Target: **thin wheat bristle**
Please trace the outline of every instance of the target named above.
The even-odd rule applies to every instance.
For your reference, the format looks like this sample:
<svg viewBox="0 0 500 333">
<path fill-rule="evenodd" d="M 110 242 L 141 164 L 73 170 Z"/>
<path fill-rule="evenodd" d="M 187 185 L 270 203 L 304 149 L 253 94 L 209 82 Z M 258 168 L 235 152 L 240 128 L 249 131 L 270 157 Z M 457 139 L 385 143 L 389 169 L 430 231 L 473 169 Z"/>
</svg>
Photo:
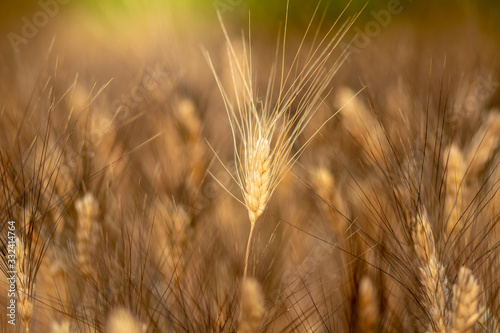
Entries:
<svg viewBox="0 0 500 333">
<path fill-rule="evenodd" d="M 35 285 L 29 280 L 31 279 L 29 269 L 29 256 L 28 256 L 24 241 L 20 238 L 16 236 L 16 283 L 18 299 L 18 308 L 21 319 L 26 329 L 26 332 L 29 332 L 30 326 L 30 321 L 32 317 L 34 304 L 33 303 L 33 296 Z"/>
<path fill-rule="evenodd" d="M 427 310 L 431 317 L 432 321 L 428 329 L 432 332 L 445 332 L 446 316 L 445 310 L 447 290 L 447 280 L 445 274 L 444 268 L 439 261 L 436 254 L 434 237 L 426 213 L 424 212 L 418 215 L 414 226 L 413 237 L 414 247 L 419 263 L 419 270 L 421 282 L 425 294 L 424 297 Z"/>
<path fill-rule="evenodd" d="M 377 293 L 374 285 L 370 278 L 366 277 L 363 277 L 359 285 L 359 293 L 358 316 L 360 332 L 375 332 L 377 327 L 377 323 L 379 319 L 379 311 L 377 297 Z"/>
<path fill-rule="evenodd" d="M 255 333 L 260 332 L 260 327 L 265 311 L 264 297 L 259 282 L 253 278 L 247 278 L 242 282 L 241 289 L 241 306 L 240 315 L 238 323 L 238 333 Z"/>
<path fill-rule="evenodd" d="M 97 227 L 97 223 L 95 220 L 98 214 L 98 203 L 91 193 L 87 193 L 84 197 L 75 202 L 75 206 L 78 216 L 77 222 L 76 249 L 76 255 L 78 264 L 83 275 L 86 278 L 93 276 L 94 268 L 91 262 L 93 250 L 95 247 L 96 242 L 95 235 Z"/>
<path fill-rule="evenodd" d="M 462 266 L 459 272 L 457 281 L 453 287 L 452 308 L 450 314 L 450 324 L 447 332 L 452 333 L 466 333 L 470 332 L 480 316 L 479 305 L 479 297 L 480 289 L 477 280 L 473 275 L 470 269 Z"/>
</svg>

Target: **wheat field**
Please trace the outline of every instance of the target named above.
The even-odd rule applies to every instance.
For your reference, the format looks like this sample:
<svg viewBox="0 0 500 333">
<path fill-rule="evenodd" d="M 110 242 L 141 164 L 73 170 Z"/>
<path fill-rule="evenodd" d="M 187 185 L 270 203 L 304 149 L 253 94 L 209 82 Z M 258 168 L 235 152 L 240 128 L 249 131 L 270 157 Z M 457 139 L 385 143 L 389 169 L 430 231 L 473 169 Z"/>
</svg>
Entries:
<svg viewBox="0 0 500 333">
<path fill-rule="evenodd" d="M 173 332 L 500 332 L 500 73 L 498 19 L 500 12 L 495 1 L 395 1 L 309 3 L 293 0 L 268 3 L 241 0 L 199 1 L 124 0 L 107 2 L 58 0 L 24 1 L 2 3 L 0 53 L 0 332 L 95 332 L 118 333 Z"/>
</svg>

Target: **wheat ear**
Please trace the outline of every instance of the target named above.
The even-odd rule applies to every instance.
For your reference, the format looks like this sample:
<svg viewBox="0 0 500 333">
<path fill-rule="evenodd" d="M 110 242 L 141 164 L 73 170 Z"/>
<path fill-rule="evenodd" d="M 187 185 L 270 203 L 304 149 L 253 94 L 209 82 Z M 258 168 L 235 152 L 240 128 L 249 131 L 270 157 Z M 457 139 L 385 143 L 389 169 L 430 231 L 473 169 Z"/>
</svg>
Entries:
<svg viewBox="0 0 500 333">
<path fill-rule="evenodd" d="M 54 320 L 51 324 L 51 333 L 70 333 L 70 325 L 68 321 L 66 320 L 64 320 L 60 323 Z"/>
<path fill-rule="evenodd" d="M 97 223 L 95 220 L 98 214 L 98 204 L 92 193 L 88 193 L 83 197 L 75 202 L 75 206 L 78 216 L 78 223 L 76 249 L 76 258 L 84 278 L 92 277 L 95 271 L 90 261 L 92 257 L 93 250 L 95 246 L 95 239 L 94 234 L 97 227 Z"/>
<path fill-rule="evenodd" d="M 16 236 L 16 254 L 17 258 L 16 265 L 16 281 L 18 300 L 18 307 L 21 318 L 27 333 L 30 329 L 30 321 L 33 314 L 33 292 L 35 287 L 34 284 L 30 283 L 29 262 L 28 250 L 25 246 L 24 240 Z"/>
<path fill-rule="evenodd" d="M 108 318 L 106 326 L 106 333 L 141 333 L 146 331 L 142 329 L 140 324 L 128 310 L 121 308 L 119 308 L 112 311 Z"/>
<path fill-rule="evenodd" d="M 360 96 L 348 87 L 341 87 L 337 93 L 336 102 L 339 106 L 344 106 L 341 115 L 343 125 L 355 139 L 362 144 L 363 150 L 365 155 L 368 159 L 372 159 L 377 163 L 383 163 L 387 154 L 388 147 L 386 137 L 383 128 L 375 116 L 366 106 L 361 99 Z"/>
<path fill-rule="evenodd" d="M 245 201 L 251 225 L 245 256 L 244 279 L 246 278 L 248 266 L 249 251 L 255 223 L 265 209 L 270 196 L 270 192 L 269 187 L 271 179 L 271 164 L 269 139 L 259 138 L 251 147 L 250 151 L 246 154 L 248 161 L 248 174 L 245 186 Z"/>
<path fill-rule="evenodd" d="M 370 278 L 364 277 L 361 281 L 359 285 L 359 298 L 358 311 L 359 323 L 360 331 L 368 333 L 375 332 L 377 326 L 377 322 L 379 317 L 379 313 L 378 309 L 377 302 L 376 290 Z"/>
<path fill-rule="evenodd" d="M 264 298 L 260 284 L 253 278 L 247 278 L 242 282 L 241 291 L 241 308 L 239 320 L 238 333 L 256 333 L 260 331 L 260 325 L 265 312 Z"/>
<path fill-rule="evenodd" d="M 344 202 L 333 174 L 329 169 L 324 166 L 314 167 L 312 171 L 311 176 L 312 184 L 322 202 L 321 204 L 321 208 L 326 214 L 331 216 L 330 220 L 332 221 L 331 227 L 337 237 L 341 239 L 343 238 L 346 227 L 342 214 L 346 214 L 347 210 Z"/>
<path fill-rule="evenodd" d="M 447 219 L 446 225 L 447 233 L 450 237 L 455 236 L 462 231 L 464 223 L 463 222 L 463 217 L 461 220 L 461 215 L 463 211 L 464 205 L 465 184 L 464 179 L 466 171 L 466 166 L 463 154 L 460 148 L 454 144 L 448 148 L 448 154 L 444 154 L 444 162 L 447 166 L 445 179 L 446 183 L 446 194 L 444 207 L 445 215 Z"/>
<path fill-rule="evenodd" d="M 477 178 L 484 170 L 488 163 L 494 155 L 495 150 L 500 146 L 500 112 L 492 111 L 488 115 L 484 121 L 483 124 L 475 134 L 470 142 L 466 157 L 469 168 L 468 178 L 472 180 Z"/>
<path fill-rule="evenodd" d="M 459 272 L 457 282 L 453 287 L 452 310 L 450 314 L 450 324 L 447 332 L 452 333 L 469 333 L 480 317 L 479 306 L 479 301 L 478 297 L 480 292 L 479 285 L 476 279 L 468 268 L 462 266 Z"/>
<path fill-rule="evenodd" d="M 249 251 L 256 221 L 264 211 L 271 196 L 282 179 L 297 159 L 321 128 L 317 129 L 293 155 L 292 149 L 301 134 L 309 123 L 329 92 L 328 88 L 329 84 L 345 58 L 345 53 L 331 65 L 328 65 L 340 40 L 353 23 L 357 16 L 349 20 L 334 34 L 334 25 L 320 41 L 310 49 L 305 63 L 299 63 L 299 55 L 302 51 L 308 31 L 304 36 L 298 52 L 289 68 L 285 69 L 285 37 L 283 41 L 281 63 L 277 63 L 270 75 L 268 90 L 263 98 L 256 97 L 251 58 L 247 51 L 247 45 L 243 42 L 243 59 L 236 53 L 219 14 L 219 20 L 228 45 L 229 67 L 231 71 L 234 100 L 230 98 L 216 72 L 208 54 L 207 58 L 223 98 L 233 138 L 235 164 L 237 168 L 233 179 L 241 189 L 251 224 L 245 255 L 245 265 L 243 279 L 247 277 Z M 276 93 L 273 84 L 280 82 Z M 333 114 L 327 121 L 336 116 Z"/>
<path fill-rule="evenodd" d="M 445 275 L 444 268 L 439 261 L 436 254 L 434 238 L 429 221 L 425 212 L 418 214 L 414 227 L 413 236 L 414 247 L 419 263 L 419 267 L 420 277 L 424 293 L 424 302 L 432 320 L 430 327 L 428 328 L 430 332 L 445 332 L 446 316 L 445 310 L 447 290 L 447 280 Z"/>
</svg>

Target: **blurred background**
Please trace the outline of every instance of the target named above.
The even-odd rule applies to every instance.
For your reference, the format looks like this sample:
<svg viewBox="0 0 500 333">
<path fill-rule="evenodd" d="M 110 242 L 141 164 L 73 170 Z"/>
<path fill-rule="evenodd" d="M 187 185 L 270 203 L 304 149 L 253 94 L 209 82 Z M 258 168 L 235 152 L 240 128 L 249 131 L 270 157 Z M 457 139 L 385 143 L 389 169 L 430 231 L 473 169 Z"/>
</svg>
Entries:
<svg viewBox="0 0 500 333">
<path fill-rule="evenodd" d="M 112 0 L 108 1 L 88 0 L 5 0 L 0 2 L 0 64 L 8 72 L 18 71 L 12 65 L 21 63 L 24 70 L 35 65 L 31 70 L 37 72 L 37 64 L 47 64 L 44 55 L 58 56 L 60 62 L 68 61 L 75 62 L 80 70 L 91 64 L 100 69 L 91 72 L 94 79 L 132 80 L 137 71 L 132 68 L 142 68 L 147 64 L 168 63 L 172 70 L 177 70 L 209 73 L 202 50 L 207 50 L 215 54 L 219 51 L 222 34 L 217 18 L 216 11 L 221 13 L 226 26 L 237 36 L 248 32 L 249 20 L 254 44 L 263 43 L 275 48 L 275 42 L 283 27 L 287 8 L 287 0 L 268 1 L 246 0 L 165 0 Z M 381 40 L 390 35 L 390 44 L 413 43 L 431 45 L 427 41 L 435 41 L 430 52 L 433 57 L 440 60 L 446 56 L 453 61 L 455 50 L 445 45 L 462 45 L 457 49 L 474 51 L 500 44 L 498 24 L 500 20 L 500 2 L 495 0 L 423 1 L 401 0 L 384 0 L 322 1 L 319 5 L 314 1 L 291 1 L 288 6 L 289 19 L 287 35 L 302 37 L 317 7 L 318 12 L 314 26 L 324 30 L 330 27 L 344 10 L 340 23 L 359 13 L 359 17 L 345 39 L 346 43 L 354 38 L 354 57 L 375 46 L 373 41 L 379 39 L 377 53 L 393 55 L 391 50 L 380 51 Z M 180 62 L 188 59 L 194 66 L 181 66 Z M 203 62 L 202 66 L 194 65 Z"/>
<path fill-rule="evenodd" d="M 194 33 L 194 27 L 203 24 L 213 24 L 216 20 L 215 10 L 220 11 L 228 22 L 241 24 L 248 21 L 249 11 L 256 27 L 272 27 L 283 22 L 287 5 L 287 0 L 266 1 L 250 0 L 167 0 L 163 1 L 157 0 L 146 1 L 142 0 L 111 0 L 107 1 L 89 0 L 5 0 L 0 3 L 0 29 L 5 34 L 9 32 L 19 32 L 23 26 L 23 16 L 32 21 L 39 11 L 45 8 L 52 8 L 55 2 L 59 8 L 54 9 L 58 14 L 49 13 L 50 21 L 44 25 L 53 25 L 54 18 L 71 17 L 74 25 L 85 25 L 84 22 L 76 20 L 75 16 L 88 19 L 87 24 L 116 24 L 125 30 L 144 19 L 146 14 L 149 24 L 169 25 L 173 28 L 191 27 Z M 373 0 L 368 2 L 363 0 L 354 0 L 350 1 L 321 1 L 320 12 L 325 14 L 325 22 L 334 21 L 345 8 L 348 15 L 352 15 L 364 9 L 357 21 L 361 24 L 373 19 L 372 12 L 378 12 L 393 5 L 402 9 L 393 20 L 415 25 L 422 29 L 430 29 L 434 27 L 462 22 L 466 19 L 475 19 L 483 29 L 497 30 L 500 13 L 500 2 L 495 0 L 460 0 L 456 1 L 446 0 L 437 1 L 425 0 L 418 1 L 406 0 Z M 301 27 L 308 24 L 313 13 L 318 4 L 314 1 L 289 1 L 289 25 Z M 111 30 L 103 30 L 101 34 L 113 34 Z M 41 24 L 45 20 L 39 17 Z"/>
</svg>

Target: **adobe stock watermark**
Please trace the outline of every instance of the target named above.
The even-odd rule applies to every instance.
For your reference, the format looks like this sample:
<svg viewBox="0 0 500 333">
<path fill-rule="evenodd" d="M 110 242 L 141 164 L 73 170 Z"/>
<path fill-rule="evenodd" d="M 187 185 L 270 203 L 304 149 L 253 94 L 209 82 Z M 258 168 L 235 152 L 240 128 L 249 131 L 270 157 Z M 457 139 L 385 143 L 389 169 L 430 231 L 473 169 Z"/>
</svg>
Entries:
<svg viewBox="0 0 500 333">
<path fill-rule="evenodd" d="M 494 80 L 493 76 L 491 73 L 486 77 L 482 75 L 478 75 L 473 82 L 471 88 L 467 97 L 463 105 L 463 110 L 467 113 L 471 113 L 476 111 L 488 101 L 493 95 L 497 89 L 499 87 L 500 83 Z"/>
<path fill-rule="evenodd" d="M 292 285 L 293 283 L 305 278 L 316 271 L 319 265 L 330 257 L 333 253 L 336 247 L 335 245 L 325 244 L 318 244 L 310 253 L 300 264 L 289 269 L 284 273 L 282 280 L 287 285 Z"/>
<path fill-rule="evenodd" d="M 351 60 L 351 54 L 358 54 L 371 43 L 372 39 L 379 35 L 383 29 L 387 27 L 391 22 L 394 15 L 397 15 L 403 12 L 404 8 L 400 0 L 388 0 L 386 8 L 378 11 L 371 10 L 370 15 L 374 18 L 365 24 L 363 30 L 359 26 L 352 28 L 356 34 L 350 43 L 344 41 L 339 44 L 343 52 L 347 55 L 346 60 L 348 64 Z M 405 0 L 410 2 L 413 0 Z"/>
<path fill-rule="evenodd" d="M 41 29 L 49 23 L 50 19 L 54 17 L 59 13 L 61 4 L 62 5 L 68 4 L 71 0 L 38 0 L 38 5 L 41 9 L 34 13 L 31 19 L 25 16 L 21 18 L 23 25 L 19 33 L 13 32 L 9 32 L 7 35 L 8 40 L 16 53 L 20 53 L 20 46 L 28 44 L 28 42 L 36 37 Z"/>
<path fill-rule="evenodd" d="M 132 117 L 131 112 L 138 107 L 140 103 L 146 100 L 150 92 L 158 88 L 162 82 L 165 82 L 169 77 L 168 73 L 164 71 L 158 64 L 155 68 L 153 68 L 146 66 L 144 70 L 144 74 L 141 81 L 126 94 L 123 94 L 112 102 L 111 107 L 114 117 L 113 119 L 103 118 L 90 130 L 90 140 L 93 145 L 98 145 L 109 131 L 114 123 L 118 127 Z"/>
<path fill-rule="evenodd" d="M 486 107 L 488 103 L 500 86 L 500 81 L 499 83 L 491 72 L 487 75 L 478 73 L 468 81 L 460 84 L 454 104 L 453 109 L 446 121 L 450 124 L 454 125 L 465 119 L 467 119 L 476 113 L 483 111 L 482 108 Z"/>
<path fill-rule="evenodd" d="M 295 265 L 287 269 L 284 273 L 281 279 L 281 285 L 293 293 L 296 290 L 300 289 L 300 283 L 305 279 L 318 270 L 321 264 L 330 258 L 337 247 L 337 244 L 330 244 L 322 243 L 315 246 L 307 256 L 301 261 L 299 265 Z M 284 290 L 278 287 L 272 294 L 271 300 L 277 298 Z"/>
<path fill-rule="evenodd" d="M 16 324 L 16 260 L 16 237 L 15 232 L 16 230 L 15 221 L 8 221 L 7 224 L 7 268 L 6 272 L 7 276 L 8 293 L 7 310 L 8 324 L 15 326 Z"/>
<path fill-rule="evenodd" d="M 158 64 L 154 69 L 148 66 L 144 67 L 144 74 L 141 81 L 126 94 L 123 94 L 111 104 L 111 107 L 114 112 L 122 113 L 121 118 L 126 119 L 130 112 L 146 99 L 150 92 L 158 88 L 160 84 L 169 78 L 168 73 L 163 70 Z"/>
</svg>

